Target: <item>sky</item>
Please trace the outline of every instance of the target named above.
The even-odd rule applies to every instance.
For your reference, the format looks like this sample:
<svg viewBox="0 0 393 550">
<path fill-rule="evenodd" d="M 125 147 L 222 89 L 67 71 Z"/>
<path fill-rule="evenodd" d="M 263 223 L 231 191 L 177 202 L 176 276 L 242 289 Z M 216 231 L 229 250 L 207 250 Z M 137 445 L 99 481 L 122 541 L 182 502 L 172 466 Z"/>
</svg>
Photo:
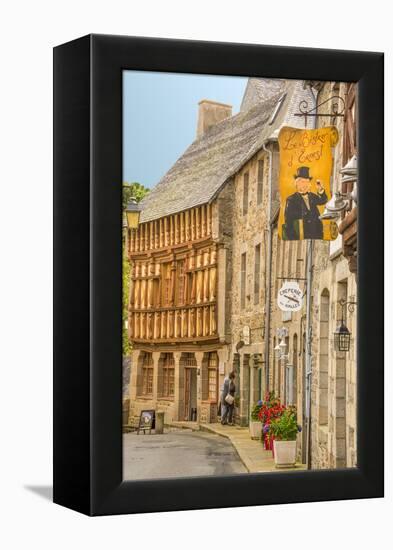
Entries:
<svg viewBox="0 0 393 550">
<path fill-rule="evenodd" d="M 154 186 L 195 139 L 196 133 L 198 102 L 203 99 L 209 99 L 233 105 L 232 114 L 238 113 L 248 78 L 228 76 L 217 76 L 137 71 L 127 71 L 123 72 L 123 181 L 130 183 L 136 181 L 150 188 Z"/>
</svg>

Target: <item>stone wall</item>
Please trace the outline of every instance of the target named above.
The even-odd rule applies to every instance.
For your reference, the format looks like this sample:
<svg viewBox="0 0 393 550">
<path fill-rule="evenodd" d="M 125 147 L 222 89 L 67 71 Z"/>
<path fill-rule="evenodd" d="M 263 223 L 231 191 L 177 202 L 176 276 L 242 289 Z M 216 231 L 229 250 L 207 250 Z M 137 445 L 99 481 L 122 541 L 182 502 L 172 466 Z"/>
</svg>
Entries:
<svg viewBox="0 0 393 550">
<path fill-rule="evenodd" d="M 343 255 L 341 235 L 336 240 L 331 242 L 314 241 L 312 319 L 311 451 L 312 468 L 352 467 L 356 465 L 356 308 L 353 313 L 346 312 L 346 323 L 352 335 L 350 352 L 337 353 L 334 349 L 334 332 L 341 317 L 340 299 L 357 302 L 357 291 L 356 278 L 349 270 L 348 263 Z M 271 317 L 270 385 L 285 403 L 287 397 L 285 393 L 285 362 L 280 362 L 275 358 L 273 348 L 278 343 L 277 329 L 285 327 L 287 331 L 288 353 L 288 364 L 296 364 L 296 402 L 298 413 L 298 422 L 304 426 L 305 368 L 305 324 L 306 304 L 304 299 L 303 309 L 299 313 L 285 314 L 278 309 L 276 297 L 282 281 L 277 277 L 293 276 L 306 278 L 307 255 L 305 242 L 284 242 L 279 239 L 275 227 L 273 238 L 273 250 L 272 257 L 273 267 Z M 333 175 L 331 182 L 332 192 L 340 188 L 340 170 L 342 166 L 342 139 L 335 148 Z M 343 85 L 325 83 L 319 95 L 319 103 L 333 95 L 343 93 Z M 342 119 L 319 118 L 319 126 L 336 125 L 342 138 Z M 298 437 L 299 458 L 305 459 L 305 429 Z M 299 281 L 300 286 L 305 289 L 305 281 Z M 297 353 L 294 348 L 297 337 Z"/>
<path fill-rule="evenodd" d="M 239 413 L 239 420 L 242 425 L 248 425 L 250 410 L 260 396 L 261 369 L 263 365 L 266 291 L 266 273 L 267 229 L 269 173 L 269 155 L 262 150 L 243 166 L 235 178 L 233 200 L 235 205 L 232 218 L 233 242 L 232 283 L 229 299 L 232 308 L 231 323 L 231 335 L 230 364 L 239 363 L 239 376 L 236 382 L 240 400 Z M 258 178 L 261 178 L 262 184 L 258 194 Z M 242 291 L 242 276 L 244 280 Z M 247 189 L 245 198 L 245 184 Z M 259 270 L 255 267 L 259 263 Z M 259 259 L 255 258 L 258 253 Z"/>
</svg>

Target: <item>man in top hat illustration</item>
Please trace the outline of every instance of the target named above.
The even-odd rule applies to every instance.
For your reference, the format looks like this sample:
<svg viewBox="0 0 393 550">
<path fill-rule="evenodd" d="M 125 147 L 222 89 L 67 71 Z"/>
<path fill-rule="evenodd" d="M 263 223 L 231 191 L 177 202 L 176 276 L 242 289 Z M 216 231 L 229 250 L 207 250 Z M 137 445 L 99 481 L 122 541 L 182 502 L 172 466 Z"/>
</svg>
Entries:
<svg viewBox="0 0 393 550">
<path fill-rule="evenodd" d="M 317 194 L 310 191 L 312 178 L 309 173 L 309 167 L 305 166 L 300 166 L 294 176 L 295 180 L 296 192 L 291 195 L 287 198 L 284 215 L 285 219 L 285 224 L 283 224 L 283 240 L 298 240 L 302 237 L 305 239 L 323 239 L 323 226 L 321 220 L 319 219 L 320 213 L 317 206 L 326 204 L 328 198 L 320 180 L 316 180 Z"/>
</svg>

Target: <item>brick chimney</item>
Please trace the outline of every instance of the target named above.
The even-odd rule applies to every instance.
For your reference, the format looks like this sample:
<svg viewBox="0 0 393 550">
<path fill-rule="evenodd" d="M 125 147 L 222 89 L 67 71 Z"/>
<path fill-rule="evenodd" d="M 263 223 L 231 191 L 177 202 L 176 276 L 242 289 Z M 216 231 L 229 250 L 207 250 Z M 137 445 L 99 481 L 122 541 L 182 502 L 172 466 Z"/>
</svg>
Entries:
<svg viewBox="0 0 393 550">
<path fill-rule="evenodd" d="M 209 128 L 213 125 L 218 123 L 232 116 L 232 106 L 230 105 L 217 102 L 205 99 L 204 99 L 199 102 L 199 106 L 197 128 L 197 138 L 201 137 L 206 131 Z"/>
</svg>

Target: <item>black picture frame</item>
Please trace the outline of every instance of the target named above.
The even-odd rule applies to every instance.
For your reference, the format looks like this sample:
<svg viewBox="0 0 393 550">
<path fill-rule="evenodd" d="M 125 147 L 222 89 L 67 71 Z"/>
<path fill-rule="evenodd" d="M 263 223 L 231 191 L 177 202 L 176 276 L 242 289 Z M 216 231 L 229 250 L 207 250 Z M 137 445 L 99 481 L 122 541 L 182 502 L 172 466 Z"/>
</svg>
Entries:
<svg viewBox="0 0 393 550">
<path fill-rule="evenodd" d="M 377 53 L 97 35 L 90 35 L 54 48 L 54 502 L 89 515 L 117 514 L 378 497 L 383 496 L 384 444 L 383 397 L 383 54 Z M 223 75 L 254 76 L 359 82 L 359 211 L 358 236 L 359 246 L 358 291 L 361 298 L 358 309 L 358 469 L 253 474 L 144 481 L 123 481 L 122 476 L 121 243 L 121 191 L 122 171 L 122 73 L 124 69 Z"/>
</svg>

